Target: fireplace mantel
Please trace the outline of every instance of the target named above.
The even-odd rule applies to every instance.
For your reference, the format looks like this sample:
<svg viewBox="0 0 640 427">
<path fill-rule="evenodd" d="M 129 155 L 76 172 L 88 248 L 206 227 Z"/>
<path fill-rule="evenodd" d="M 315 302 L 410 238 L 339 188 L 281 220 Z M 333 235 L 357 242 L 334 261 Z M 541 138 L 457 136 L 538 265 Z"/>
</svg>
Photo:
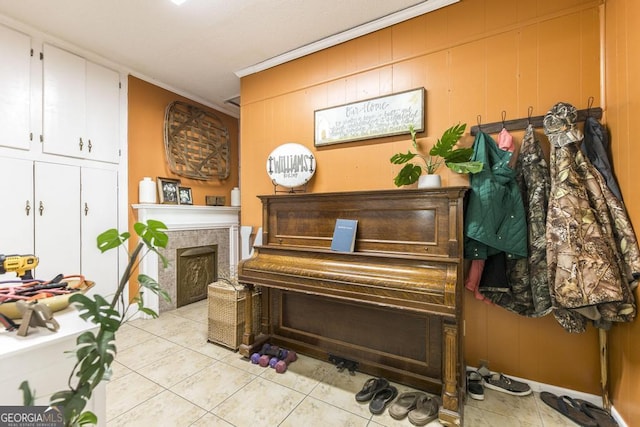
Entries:
<svg viewBox="0 0 640 427">
<path fill-rule="evenodd" d="M 237 266 L 239 258 L 239 207 L 215 206 L 174 205 L 158 204 L 132 204 L 133 209 L 137 211 L 137 218 L 139 222 L 145 222 L 151 219 L 161 221 L 166 225 L 169 232 L 176 231 L 223 229 L 229 229 L 229 269 L 232 276 L 237 275 Z M 143 258 L 140 265 L 139 272 L 147 275 L 157 281 L 159 280 L 159 262 L 157 254 L 151 252 Z M 157 295 L 145 293 L 145 305 L 158 313 L 160 312 L 160 303 Z"/>
<path fill-rule="evenodd" d="M 160 221 L 167 225 L 169 230 L 188 230 L 208 228 L 215 228 L 235 226 L 239 225 L 240 207 L 211 206 L 176 205 L 154 204 L 133 204 L 132 206 L 138 213 L 138 220 L 142 222 L 152 219 Z"/>
</svg>

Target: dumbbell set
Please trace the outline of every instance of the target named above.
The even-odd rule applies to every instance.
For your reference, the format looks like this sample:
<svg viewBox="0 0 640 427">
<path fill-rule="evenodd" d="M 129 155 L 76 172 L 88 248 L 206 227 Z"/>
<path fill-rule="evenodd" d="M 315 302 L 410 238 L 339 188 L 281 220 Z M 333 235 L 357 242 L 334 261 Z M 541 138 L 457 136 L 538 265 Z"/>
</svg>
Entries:
<svg viewBox="0 0 640 427">
<path fill-rule="evenodd" d="M 254 364 L 258 364 L 263 367 L 267 367 L 268 366 L 274 369 L 278 373 L 283 373 L 286 371 L 289 364 L 297 360 L 297 355 L 295 351 L 284 349 L 265 343 L 259 352 L 253 353 L 250 358 L 251 362 Z"/>
</svg>

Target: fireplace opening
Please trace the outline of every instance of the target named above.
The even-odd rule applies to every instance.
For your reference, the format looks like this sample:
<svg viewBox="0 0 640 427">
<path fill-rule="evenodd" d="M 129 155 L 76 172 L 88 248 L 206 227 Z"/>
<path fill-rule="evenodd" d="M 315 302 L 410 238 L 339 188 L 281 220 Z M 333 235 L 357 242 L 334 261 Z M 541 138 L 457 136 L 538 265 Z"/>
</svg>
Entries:
<svg viewBox="0 0 640 427">
<path fill-rule="evenodd" d="M 207 293 L 208 285 L 216 281 L 218 277 L 217 254 L 218 245 L 207 245 L 197 247 L 181 248 L 176 250 L 177 268 L 176 278 L 177 280 L 177 299 L 176 304 L 178 308 L 207 298 Z"/>
</svg>

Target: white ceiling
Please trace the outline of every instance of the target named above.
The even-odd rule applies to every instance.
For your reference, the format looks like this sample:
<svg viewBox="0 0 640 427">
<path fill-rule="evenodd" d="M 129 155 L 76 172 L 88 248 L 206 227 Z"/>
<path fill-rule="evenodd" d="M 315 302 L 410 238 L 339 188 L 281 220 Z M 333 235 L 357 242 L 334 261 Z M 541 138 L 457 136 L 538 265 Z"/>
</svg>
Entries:
<svg viewBox="0 0 640 427">
<path fill-rule="evenodd" d="M 240 110 L 224 101 L 238 96 L 240 92 L 239 77 L 283 62 L 282 58 L 293 58 L 377 29 L 375 24 L 381 22 L 386 26 L 459 0 L 188 0 L 179 7 L 167 0 L 0 0 L 0 14 L 54 38 L 78 47 L 126 68 L 134 75 L 163 85 L 199 101 L 237 116 Z"/>
</svg>

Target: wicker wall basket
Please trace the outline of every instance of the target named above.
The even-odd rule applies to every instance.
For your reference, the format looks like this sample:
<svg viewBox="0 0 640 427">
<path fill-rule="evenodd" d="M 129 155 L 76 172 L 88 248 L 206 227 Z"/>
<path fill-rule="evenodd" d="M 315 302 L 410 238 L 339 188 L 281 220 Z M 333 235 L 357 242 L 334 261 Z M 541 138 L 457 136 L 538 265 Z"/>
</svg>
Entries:
<svg viewBox="0 0 640 427">
<path fill-rule="evenodd" d="M 245 325 L 245 304 L 244 287 L 233 281 L 220 280 L 208 285 L 208 340 L 237 351 L 242 341 Z M 256 335 L 260 327 L 261 313 L 260 292 L 254 289 L 253 298 L 253 331 Z"/>
<path fill-rule="evenodd" d="M 179 101 L 169 103 L 165 113 L 165 127 L 164 138 L 167 160 L 171 171 L 177 175 L 198 180 L 227 179 L 230 173 L 230 157 L 229 134 L 223 122 L 213 113 Z"/>
</svg>

